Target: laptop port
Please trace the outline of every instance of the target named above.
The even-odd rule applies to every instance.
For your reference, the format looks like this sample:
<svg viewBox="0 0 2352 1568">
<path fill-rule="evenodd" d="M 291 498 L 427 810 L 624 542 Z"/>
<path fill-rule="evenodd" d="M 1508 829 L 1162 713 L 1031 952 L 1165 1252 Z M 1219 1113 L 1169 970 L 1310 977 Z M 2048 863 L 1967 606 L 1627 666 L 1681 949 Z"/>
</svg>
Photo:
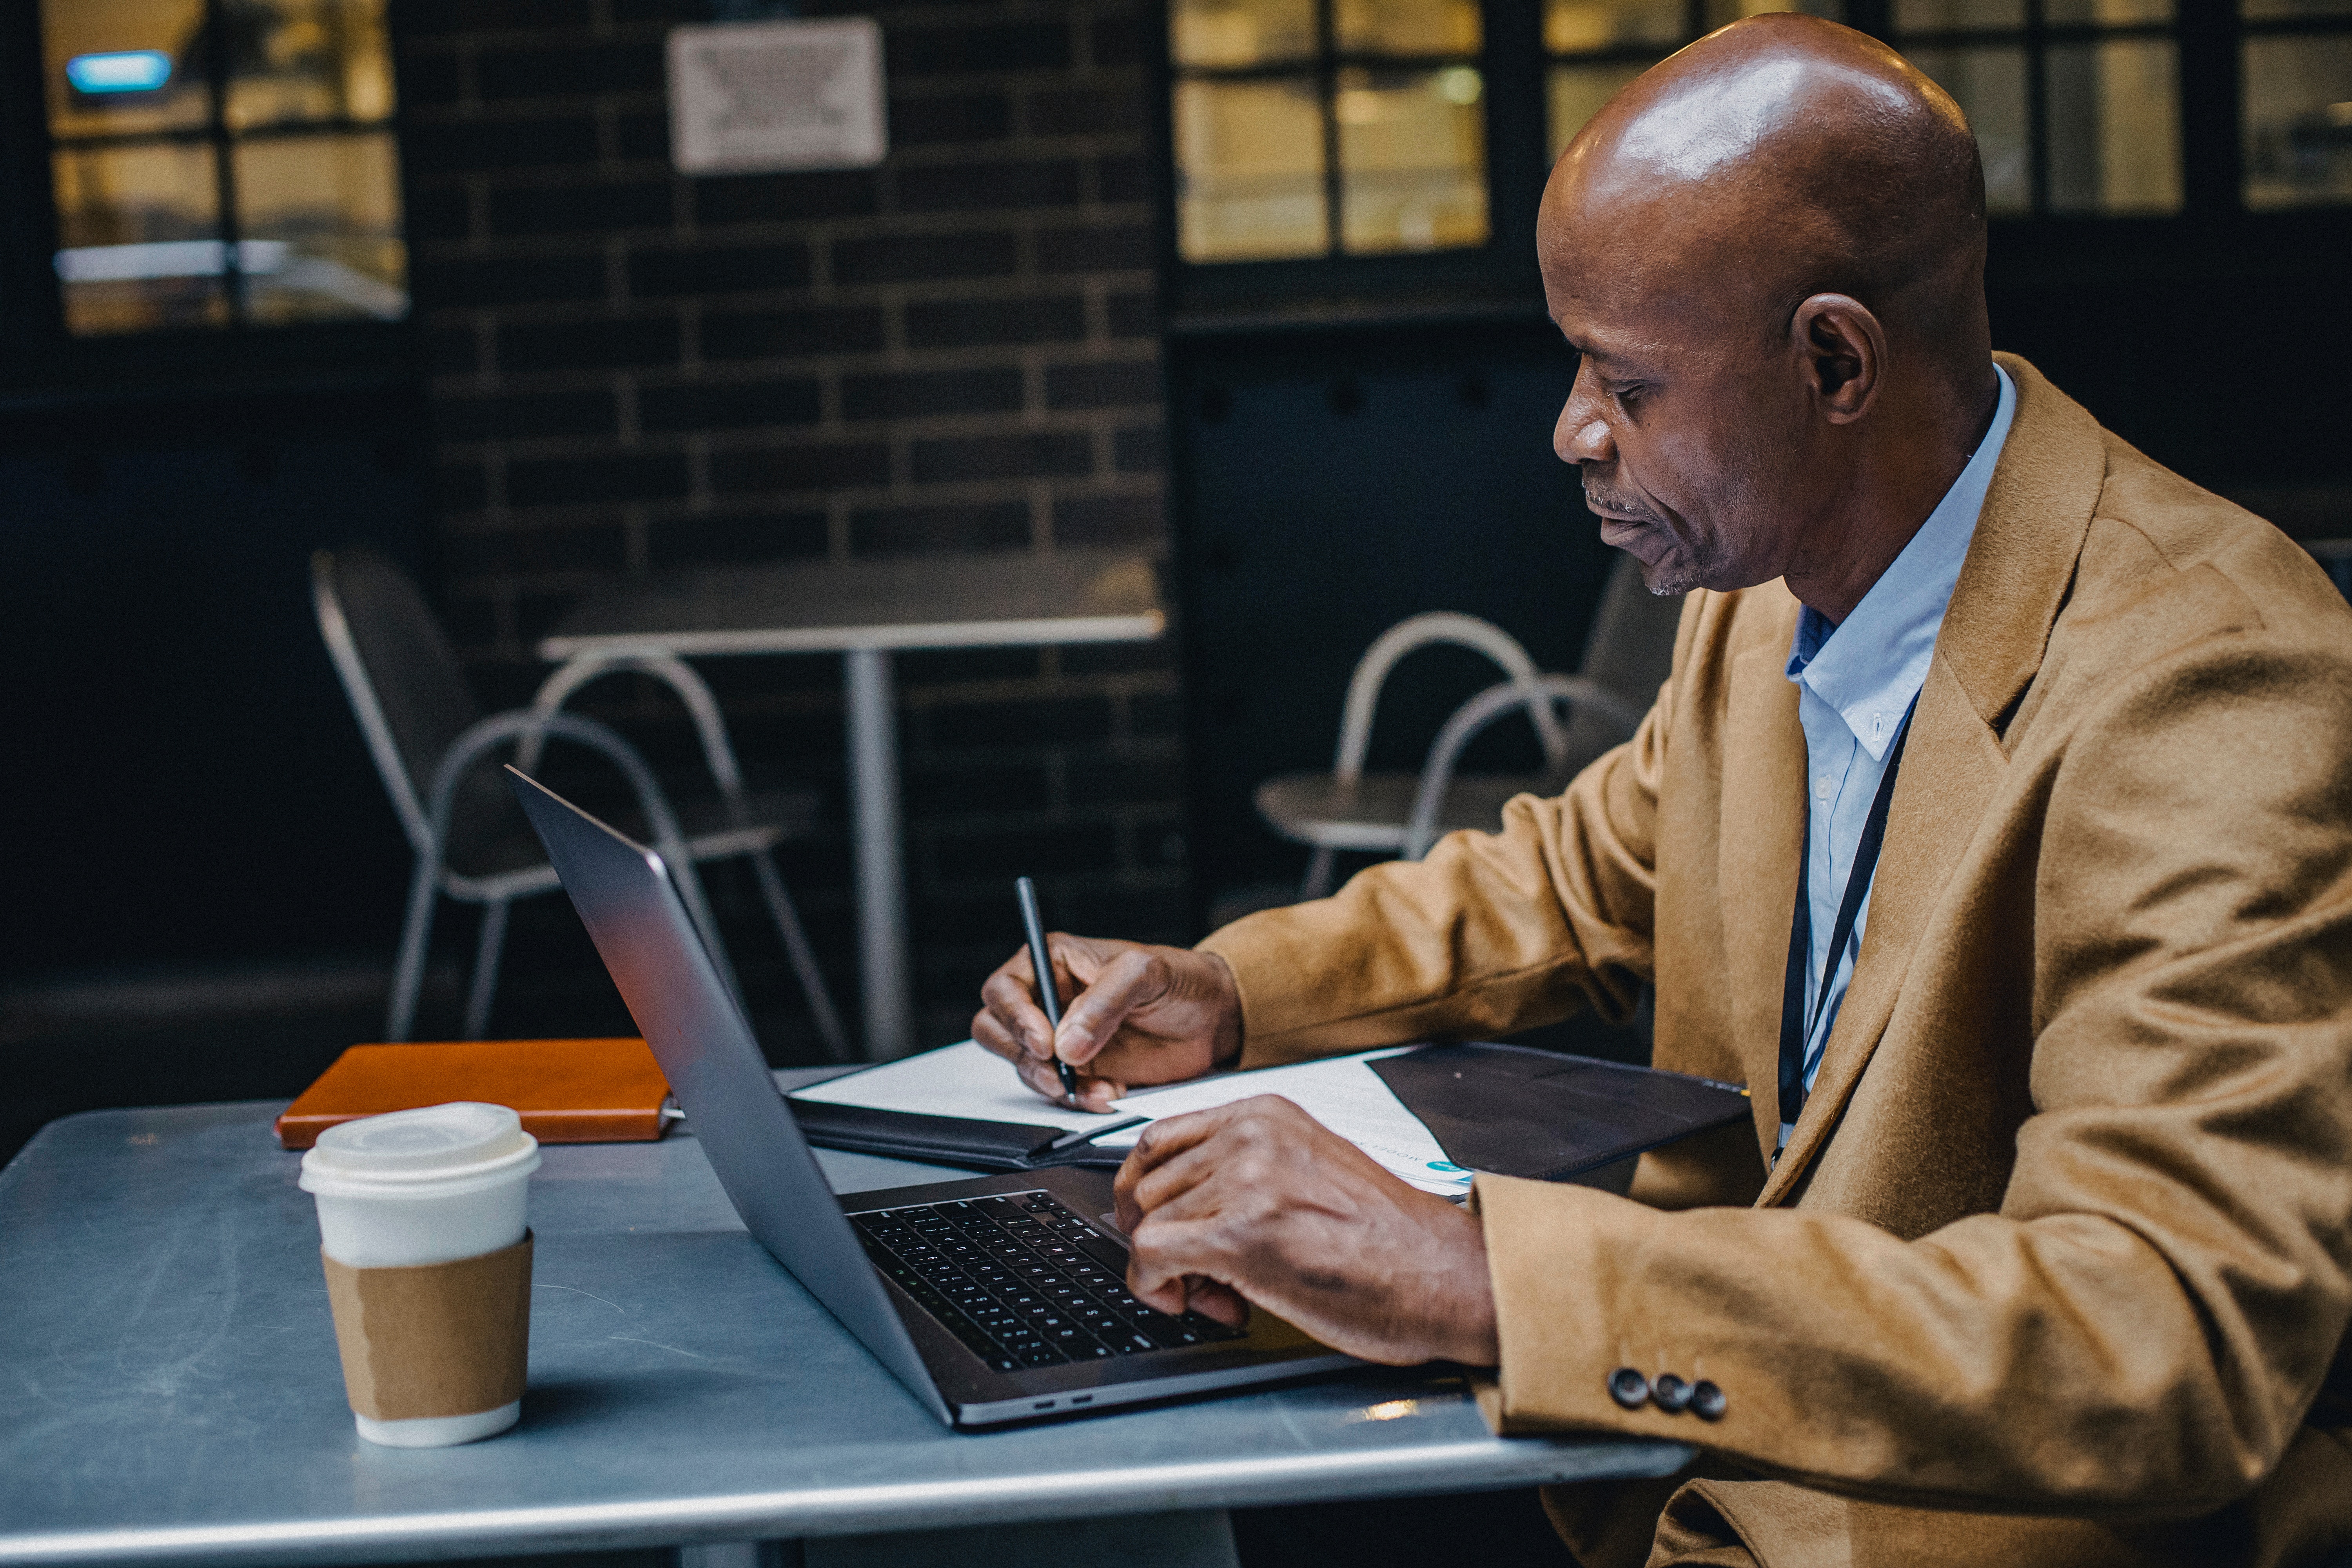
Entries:
<svg viewBox="0 0 2352 1568">
<path fill-rule="evenodd" d="M 1033 1404 L 1033 1409 L 1041 1411 L 1052 1408 L 1055 1402 L 1051 1400 Z"/>
</svg>

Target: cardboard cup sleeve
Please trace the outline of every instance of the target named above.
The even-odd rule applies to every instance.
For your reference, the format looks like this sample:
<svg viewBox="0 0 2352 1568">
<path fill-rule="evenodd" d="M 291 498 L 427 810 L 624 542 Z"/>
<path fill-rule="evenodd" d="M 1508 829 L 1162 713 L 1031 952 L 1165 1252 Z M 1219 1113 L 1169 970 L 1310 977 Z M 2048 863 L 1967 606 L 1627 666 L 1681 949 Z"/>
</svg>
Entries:
<svg viewBox="0 0 2352 1568">
<path fill-rule="evenodd" d="M 526 1382 L 532 1237 L 527 1230 L 521 1241 L 500 1250 L 464 1259 L 412 1267 L 352 1268 L 321 1253 L 349 1402 L 355 1413 L 379 1422 L 466 1415 L 498 1408 L 520 1399 Z"/>
</svg>

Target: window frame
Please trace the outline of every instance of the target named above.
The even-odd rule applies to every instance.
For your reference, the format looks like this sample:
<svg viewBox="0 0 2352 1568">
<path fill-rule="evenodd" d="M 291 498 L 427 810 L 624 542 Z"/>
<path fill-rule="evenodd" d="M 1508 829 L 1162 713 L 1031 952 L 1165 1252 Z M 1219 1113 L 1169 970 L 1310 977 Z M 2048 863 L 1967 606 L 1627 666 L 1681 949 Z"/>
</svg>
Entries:
<svg viewBox="0 0 2352 1568">
<path fill-rule="evenodd" d="M 1641 58 L 1643 46 L 1555 56 L 1545 44 L 1541 0 L 1486 0 L 1484 71 L 1492 238 L 1477 249 L 1276 261 L 1187 263 L 1177 251 L 1173 129 L 1166 0 L 1143 18 L 1157 112 L 1152 118 L 1162 302 L 1170 331 L 1177 335 L 1380 321 L 1524 319 L 1540 309 L 1541 288 L 1533 256 L 1536 212 L 1549 163 L 1549 73 L 1555 60 Z M 2237 0 L 2178 0 L 2172 23 L 2150 25 L 2176 38 L 2182 206 L 2165 215 L 2048 213 L 1994 216 L 1990 281 L 2002 287 L 2049 279 L 2080 282 L 2161 269 L 2224 285 L 2262 276 L 2304 277 L 2334 265 L 2352 236 L 2352 203 L 2250 210 L 2242 201 L 2242 47 L 2249 37 L 2352 34 L 2352 15 L 2242 21 Z M 1892 27 L 1892 0 L 1846 0 L 1846 24 L 1899 47 Z M 2077 28 L 2070 24 L 2046 30 L 2069 40 Z"/>
<path fill-rule="evenodd" d="M 1242 321 L 1321 304 L 1356 313 L 1365 298 L 1408 303 L 1441 298 L 1475 315 L 1498 310 L 1523 315 L 1526 297 L 1540 289 L 1532 257 L 1536 212 L 1546 171 L 1542 87 L 1541 0 L 1484 0 L 1481 46 L 1475 61 L 1485 84 L 1480 106 L 1486 143 L 1489 233 L 1484 245 L 1426 251 L 1198 263 L 1183 258 L 1179 245 L 1173 111 L 1175 85 L 1183 76 L 1171 58 L 1168 4 L 1162 0 L 1142 16 L 1146 66 L 1156 111 L 1151 118 L 1160 268 L 1166 305 L 1173 317 L 1206 312 Z M 1314 68 L 1327 77 L 1351 63 L 1349 58 L 1324 53 Z M 1338 174 L 1329 159 L 1327 120 L 1327 192 Z"/>
<path fill-rule="evenodd" d="M 370 388 L 420 374 L 421 350 L 415 310 L 404 320 L 256 323 L 236 317 L 224 325 L 182 327 L 118 334 L 76 336 L 68 330 L 55 261 L 58 234 L 39 6 L 0 6 L 0 84 L 16 83 L 19 90 L 0 93 L 0 406 L 173 390 L 195 392 L 299 385 L 325 390 Z M 406 108 L 395 81 L 394 114 L 386 124 L 397 146 L 405 146 Z M 403 227 L 412 203 L 407 160 L 402 158 L 400 185 Z M 396 73 L 398 5 L 390 18 Z"/>
</svg>

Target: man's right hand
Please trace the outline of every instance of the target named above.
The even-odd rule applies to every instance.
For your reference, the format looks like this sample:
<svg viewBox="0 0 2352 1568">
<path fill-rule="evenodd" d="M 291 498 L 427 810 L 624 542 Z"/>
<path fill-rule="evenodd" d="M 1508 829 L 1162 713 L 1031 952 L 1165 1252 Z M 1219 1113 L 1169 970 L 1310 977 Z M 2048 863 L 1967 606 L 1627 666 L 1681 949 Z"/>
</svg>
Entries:
<svg viewBox="0 0 2352 1568">
<path fill-rule="evenodd" d="M 1054 1062 L 1056 1054 L 1078 1070 L 1078 1105 L 1101 1112 L 1131 1089 L 1192 1079 L 1239 1059 L 1243 1026 L 1237 985 L 1226 962 L 1215 953 L 1054 932 L 1047 942 L 1064 1018 L 1056 1037 L 1035 997 L 1034 970 L 1025 946 L 993 973 L 982 987 L 983 1008 L 973 1018 L 973 1037 L 985 1047 L 1013 1061 L 1032 1089 L 1058 1103 L 1065 1100 Z"/>
</svg>

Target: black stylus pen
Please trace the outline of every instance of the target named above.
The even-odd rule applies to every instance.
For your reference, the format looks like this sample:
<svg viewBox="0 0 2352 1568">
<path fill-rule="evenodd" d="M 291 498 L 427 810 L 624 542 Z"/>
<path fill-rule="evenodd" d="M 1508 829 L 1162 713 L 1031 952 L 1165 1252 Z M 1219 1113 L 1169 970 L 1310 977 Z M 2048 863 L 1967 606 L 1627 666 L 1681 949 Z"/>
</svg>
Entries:
<svg viewBox="0 0 2352 1568">
<path fill-rule="evenodd" d="M 1016 890 L 1036 981 L 1037 995 L 1050 1026 L 1058 1034 L 1060 1010 L 1052 965 L 1033 880 L 1024 875 L 1016 880 Z M 1056 1054 L 1055 1063 L 1063 1092 L 1074 1109 L 1076 1105 L 1077 1083 L 1074 1068 Z"/>
</svg>

